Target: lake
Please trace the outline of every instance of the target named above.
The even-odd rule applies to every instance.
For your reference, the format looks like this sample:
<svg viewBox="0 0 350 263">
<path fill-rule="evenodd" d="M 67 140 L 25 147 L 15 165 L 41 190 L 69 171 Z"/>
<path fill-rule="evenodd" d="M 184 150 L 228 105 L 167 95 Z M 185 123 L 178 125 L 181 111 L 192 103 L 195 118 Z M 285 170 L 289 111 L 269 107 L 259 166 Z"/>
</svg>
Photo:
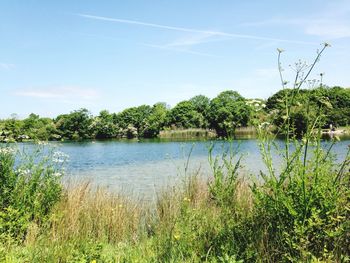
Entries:
<svg viewBox="0 0 350 263">
<path fill-rule="evenodd" d="M 88 180 L 96 185 L 108 188 L 111 191 L 120 191 L 148 197 L 153 196 L 158 190 L 167 185 L 179 184 L 186 174 L 189 175 L 199 172 L 200 176 L 207 177 L 210 175 L 210 168 L 208 160 L 208 150 L 211 144 L 214 144 L 214 155 L 223 152 L 223 149 L 228 149 L 230 143 L 223 141 L 179 141 L 147 140 L 139 141 L 127 140 L 125 141 L 100 141 L 78 142 L 51 142 L 50 145 L 52 145 L 69 156 L 69 160 L 66 164 L 67 174 L 67 179 L 75 181 Z M 239 147 L 239 155 L 243 155 L 241 174 L 255 176 L 260 170 L 264 170 L 264 166 L 258 148 L 257 141 L 253 139 L 247 140 L 240 140 L 232 142 L 233 148 Z M 333 148 L 333 152 L 336 153 L 340 160 L 344 158 L 350 141 L 348 138 L 337 143 Z M 277 164 L 280 159 L 278 154 L 274 153 L 274 160 Z M 33 147 L 33 144 L 23 143 L 22 147 Z M 283 141 L 277 141 L 277 144 L 283 145 Z M 186 164 L 188 159 L 188 169 L 185 171 Z M 330 144 L 326 140 L 323 144 Z"/>
</svg>

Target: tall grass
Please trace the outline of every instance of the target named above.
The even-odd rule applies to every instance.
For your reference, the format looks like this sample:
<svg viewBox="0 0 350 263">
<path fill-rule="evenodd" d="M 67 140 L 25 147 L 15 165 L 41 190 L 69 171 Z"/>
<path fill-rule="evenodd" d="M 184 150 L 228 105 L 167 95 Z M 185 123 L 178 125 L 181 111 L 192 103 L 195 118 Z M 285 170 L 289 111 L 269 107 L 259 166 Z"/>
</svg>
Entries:
<svg viewBox="0 0 350 263">
<path fill-rule="evenodd" d="M 279 130 L 285 135 L 285 149 L 280 149 L 274 142 L 275 137 L 268 134 L 265 127 L 258 127 L 261 153 L 267 169 L 267 174 L 261 173 L 262 184 L 252 186 L 255 202 L 255 215 L 261 227 L 257 233 L 263 241 L 262 249 L 268 251 L 268 257 L 272 262 L 281 261 L 310 261 L 316 258 L 335 261 L 348 260 L 350 243 L 348 238 L 349 224 L 349 216 L 347 203 L 349 202 L 349 151 L 342 163 L 337 164 L 331 152 L 334 142 L 327 149 L 321 148 L 322 118 L 322 104 L 313 119 L 311 116 L 309 102 L 305 105 L 307 111 L 306 130 L 301 139 L 297 139 L 294 135 L 294 128 L 290 120 L 294 99 L 298 91 L 306 81 L 328 44 L 325 44 L 318 53 L 313 63 L 308 66 L 298 63 L 296 67 L 296 76 L 291 93 L 286 93 L 284 117 L 285 121 Z M 270 154 L 273 147 L 282 154 L 283 163 L 281 172 L 277 173 Z M 278 61 L 282 85 L 285 86 L 280 61 L 281 52 L 279 49 Z"/>
</svg>

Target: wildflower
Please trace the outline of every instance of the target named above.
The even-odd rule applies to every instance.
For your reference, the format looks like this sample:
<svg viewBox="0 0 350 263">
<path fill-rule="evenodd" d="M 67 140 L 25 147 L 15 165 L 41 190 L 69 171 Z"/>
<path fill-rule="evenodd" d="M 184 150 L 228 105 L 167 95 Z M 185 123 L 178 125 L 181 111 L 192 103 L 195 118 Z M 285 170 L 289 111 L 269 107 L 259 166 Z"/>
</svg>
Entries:
<svg viewBox="0 0 350 263">
<path fill-rule="evenodd" d="M 180 239 L 180 235 L 178 234 L 174 234 L 174 238 L 175 240 L 179 240 Z"/>
<path fill-rule="evenodd" d="M 183 201 L 188 202 L 192 201 L 188 198 L 186 196 L 183 200 Z"/>
<path fill-rule="evenodd" d="M 22 176 L 25 176 L 31 174 L 31 170 L 29 169 L 22 169 L 20 168 L 15 171 L 15 172 Z"/>
<path fill-rule="evenodd" d="M 0 154 L 7 155 L 11 155 L 15 153 L 15 150 L 13 148 L 7 147 L 3 147 L 5 148 L 0 148 Z"/>
<path fill-rule="evenodd" d="M 264 129 L 268 127 L 270 124 L 269 122 L 264 122 L 260 124 L 259 127 L 260 129 Z"/>
<path fill-rule="evenodd" d="M 62 175 L 62 173 L 58 172 L 56 172 L 52 175 L 55 177 L 61 177 Z"/>
</svg>

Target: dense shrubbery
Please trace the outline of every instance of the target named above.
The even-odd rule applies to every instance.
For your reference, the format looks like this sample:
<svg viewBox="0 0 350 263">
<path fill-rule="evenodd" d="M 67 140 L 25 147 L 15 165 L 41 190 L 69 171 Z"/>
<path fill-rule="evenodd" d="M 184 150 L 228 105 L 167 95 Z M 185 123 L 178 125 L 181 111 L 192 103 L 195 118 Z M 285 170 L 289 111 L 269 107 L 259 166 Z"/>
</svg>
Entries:
<svg viewBox="0 0 350 263">
<path fill-rule="evenodd" d="M 322 126 L 327 129 L 331 124 L 335 127 L 342 126 L 348 126 L 350 123 L 350 89 L 346 89 L 338 87 L 328 88 L 321 87 L 314 89 L 299 89 L 301 90 L 285 89 L 281 90 L 269 98 L 266 103 L 266 111 L 275 117 L 273 122 L 277 127 L 284 123 L 286 114 L 285 109 L 285 102 L 286 98 L 294 96 L 293 102 L 291 106 L 291 114 L 290 118 L 292 126 L 295 130 L 296 134 L 300 136 L 306 129 L 306 122 L 308 118 L 313 119 L 317 116 L 322 119 Z M 304 106 L 308 104 L 309 110 Z"/>
</svg>

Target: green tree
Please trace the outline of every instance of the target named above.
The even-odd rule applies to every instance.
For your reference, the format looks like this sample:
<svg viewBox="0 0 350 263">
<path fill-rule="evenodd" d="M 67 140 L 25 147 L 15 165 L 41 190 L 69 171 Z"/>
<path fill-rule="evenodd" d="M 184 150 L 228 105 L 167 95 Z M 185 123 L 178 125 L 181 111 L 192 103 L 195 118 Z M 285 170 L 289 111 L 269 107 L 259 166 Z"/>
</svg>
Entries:
<svg viewBox="0 0 350 263">
<path fill-rule="evenodd" d="M 286 125 L 286 101 L 290 103 L 291 111 L 289 114 L 290 126 L 292 128 L 291 132 L 300 137 L 306 130 L 306 125 L 309 120 L 318 115 L 319 122 L 321 126 L 328 128 L 330 124 L 337 126 L 347 126 L 350 122 L 350 90 L 339 87 L 327 88 L 329 87 L 318 87 L 313 89 L 302 89 L 298 90 L 284 89 L 277 92 L 268 99 L 266 104 L 268 113 L 272 116 L 271 120 L 277 127 L 283 131 L 283 125 Z M 308 105 L 308 110 L 306 110 L 305 105 Z"/>
<path fill-rule="evenodd" d="M 143 137 L 148 138 L 153 138 L 158 136 L 161 129 L 164 127 L 166 119 L 167 113 L 166 103 L 157 103 L 153 105 L 151 113 L 143 120 L 141 127 L 140 135 Z"/>
<path fill-rule="evenodd" d="M 347 89 L 336 86 L 331 88 L 323 87 L 310 91 L 315 100 L 325 108 L 326 120 L 326 126 L 329 126 L 331 124 L 338 126 L 346 126 L 350 124 L 350 90 L 348 87 Z"/>
<path fill-rule="evenodd" d="M 106 110 L 104 110 L 99 113 L 99 116 L 95 117 L 93 123 L 93 125 L 94 137 L 98 139 L 104 139 L 113 138 L 117 137 L 118 132 L 118 128 L 113 119 L 113 114 L 111 114 Z"/>
<path fill-rule="evenodd" d="M 123 129 L 123 133 L 128 137 L 135 137 L 140 135 L 141 134 L 142 126 L 143 121 L 151 114 L 152 110 L 152 108 L 148 105 L 140 105 L 142 106 L 129 108 L 116 115 L 114 118 L 116 124 Z"/>
<path fill-rule="evenodd" d="M 82 109 L 74 111 L 69 114 L 59 115 L 56 120 L 56 127 L 61 133 L 64 138 L 75 140 L 79 140 L 92 138 L 92 132 L 93 134 L 92 125 L 93 120 L 90 112 L 86 109 L 82 108 Z"/>
<path fill-rule="evenodd" d="M 209 126 L 209 122 L 208 118 L 210 109 L 210 99 L 207 97 L 203 95 L 197 95 L 189 100 L 193 105 L 195 110 L 200 114 L 202 115 L 202 119 L 204 120 L 200 128 L 208 128 Z"/>
<path fill-rule="evenodd" d="M 315 103 L 311 103 L 309 90 L 303 89 L 290 89 L 286 88 L 279 91 L 273 95 L 267 100 L 266 105 L 267 110 L 271 117 L 270 122 L 274 124 L 280 132 L 286 134 L 287 132 L 286 127 L 290 128 L 288 132 L 301 137 L 305 132 L 307 128 L 308 119 L 316 114 L 317 108 Z M 289 123 L 286 122 L 287 116 L 286 108 L 290 109 L 289 110 Z M 308 105 L 308 109 L 305 108 L 305 105 Z"/>
<path fill-rule="evenodd" d="M 8 141 L 16 140 L 22 135 L 23 127 L 23 121 L 19 120 L 18 119 L 16 114 L 12 114 L 11 118 L 4 120 L 3 126 L 3 130 L 2 132 L 5 136 L 6 137 L 5 140 L 10 140 Z"/>
<path fill-rule="evenodd" d="M 232 135 L 237 127 L 244 126 L 248 124 L 250 113 L 250 107 L 247 105 L 245 100 L 238 92 L 229 90 L 221 93 L 215 98 L 211 101 L 210 106 L 210 115 L 209 113 L 210 123 L 211 127 L 215 129 L 218 135 L 226 137 Z"/>
<path fill-rule="evenodd" d="M 29 136 L 31 139 L 48 140 L 57 139 L 57 134 L 58 132 L 54 123 L 52 119 L 48 118 L 40 118 L 40 116 L 32 113 L 27 118 L 23 120 L 23 129 L 22 133 Z"/>
<path fill-rule="evenodd" d="M 199 128 L 204 126 L 205 120 L 202 114 L 201 114 L 197 111 L 193 102 L 189 101 L 183 101 L 178 103 L 175 107 L 168 112 L 167 121 L 168 119 L 168 125 L 173 126 L 177 128 Z"/>
</svg>

